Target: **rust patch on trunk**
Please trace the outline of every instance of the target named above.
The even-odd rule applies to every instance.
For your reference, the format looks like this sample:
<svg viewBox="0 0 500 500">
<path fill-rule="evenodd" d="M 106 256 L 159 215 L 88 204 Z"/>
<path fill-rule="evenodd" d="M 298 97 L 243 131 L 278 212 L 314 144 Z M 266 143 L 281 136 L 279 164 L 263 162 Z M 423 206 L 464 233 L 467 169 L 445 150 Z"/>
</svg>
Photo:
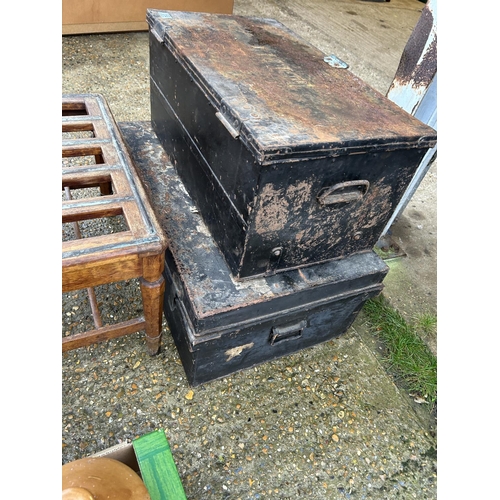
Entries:
<svg viewBox="0 0 500 500">
<path fill-rule="evenodd" d="M 258 203 L 255 219 L 255 229 L 257 233 L 263 235 L 282 230 L 292 221 L 296 215 L 302 213 L 311 203 L 311 191 L 312 187 L 310 181 L 301 181 L 296 184 L 291 184 L 285 189 L 276 189 L 270 184 L 266 184 L 262 189 Z"/>
<path fill-rule="evenodd" d="M 263 187 L 259 200 L 259 207 L 256 213 L 255 222 L 255 228 L 256 232 L 263 235 L 272 232 L 280 231 L 284 228 L 287 221 L 287 214 L 289 210 L 289 204 L 284 194 L 284 190 L 280 189 L 276 190 L 272 185 L 268 184 Z"/>
<path fill-rule="evenodd" d="M 226 361 L 227 362 L 238 356 L 240 356 L 243 351 L 243 350 L 252 348 L 254 345 L 253 341 L 252 343 L 244 344 L 244 345 L 229 349 L 225 351 L 225 355 L 227 356 Z"/>
<path fill-rule="evenodd" d="M 312 197 L 311 194 L 311 188 L 312 190 L 311 182 L 303 181 L 293 185 L 288 186 L 286 192 L 286 196 L 290 201 L 291 207 L 291 211 L 295 214 L 301 213 L 304 208 L 310 203 Z"/>
</svg>

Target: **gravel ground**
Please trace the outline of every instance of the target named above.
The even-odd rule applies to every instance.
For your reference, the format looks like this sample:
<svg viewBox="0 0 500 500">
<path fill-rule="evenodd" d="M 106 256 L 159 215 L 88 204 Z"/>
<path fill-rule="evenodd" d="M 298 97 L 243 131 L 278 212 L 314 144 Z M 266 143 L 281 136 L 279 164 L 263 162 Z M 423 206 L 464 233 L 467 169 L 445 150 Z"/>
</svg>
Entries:
<svg viewBox="0 0 500 500">
<path fill-rule="evenodd" d="M 63 355 L 63 373 L 62 458 L 65 463 L 139 436 L 158 428 L 165 429 L 188 498 L 315 498 L 436 498 L 436 443 L 416 416 L 405 398 L 391 382 L 371 351 L 361 342 L 356 330 L 364 326 L 358 322 L 341 338 L 193 389 L 189 387 L 175 347 L 165 328 L 162 354 L 152 358 L 146 354 L 141 334 L 69 352 Z"/>
<path fill-rule="evenodd" d="M 119 443 L 129 441 L 157 428 L 165 429 L 187 496 L 191 499 L 324 498 L 377 499 L 407 498 L 432 499 L 437 497 L 436 435 L 425 419 L 415 412 L 409 396 L 399 390 L 383 368 L 372 346 L 362 339 L 368 335 L 362 313 L 346 334 L 332 341 L 195 388 L 189 387 L 177 352 L 164 322 L 162 352 L 153 358 L 146 354 L 143 333 L 64 353 L 62 357 L 62 463 L 81 458 Z M 106 98 L 117 121 L 149 120 L 149 77 L 147 32 L 63 37 L 63 93 L 101 93 Z M 132 280 L 98 288 L 97 293 L 103 319 L 110 322 L 135 317 L 142 309 L 137 281 Z M 63 295 L 62 336 L 89 328 L 89 307 L 84 290 Z"/>
</svg>

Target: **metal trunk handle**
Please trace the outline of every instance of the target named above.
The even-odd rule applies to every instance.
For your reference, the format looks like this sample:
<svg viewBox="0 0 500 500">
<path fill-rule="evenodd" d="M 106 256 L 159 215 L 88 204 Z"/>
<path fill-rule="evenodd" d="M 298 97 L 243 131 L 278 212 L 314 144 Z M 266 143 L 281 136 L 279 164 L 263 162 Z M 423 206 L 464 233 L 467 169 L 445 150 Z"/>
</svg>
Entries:
<svg viewBox="0 0 500 500">
<path fill-rule="evenodd" d="M 234 139 L 236 139 L 239 137 L 240 133 L 239 129 L 241 125 L 237 119 L 234 119 L 232 124 L 229 120 L 225 115 L 220 112 L 215 112 L 216 116 L 221 122 L 225 127 Z"/>
<path fill-rule="evenodd" d="M 306 320 L 303 320 L 295 324 L 284 326 L 273 326 L 271 332 L 269 339 L 270 344 L 274 345 L 280 342 L 293 339 L 300 338 L 304 329 L 306 328 L 307 324 Z"/>
<path fill-rule="evenodd" d="M 363 197 L 368 191 L 370 184 L 368 180 L 356 180 L 354 181 L 348 181 L 336 184 L 333 186 L 324 188 L 318 193 L 317 198 L 320 205 L 327 206 L 343 203 L 348 203 L 357 201 L 363 198 Z"/>
</svg>

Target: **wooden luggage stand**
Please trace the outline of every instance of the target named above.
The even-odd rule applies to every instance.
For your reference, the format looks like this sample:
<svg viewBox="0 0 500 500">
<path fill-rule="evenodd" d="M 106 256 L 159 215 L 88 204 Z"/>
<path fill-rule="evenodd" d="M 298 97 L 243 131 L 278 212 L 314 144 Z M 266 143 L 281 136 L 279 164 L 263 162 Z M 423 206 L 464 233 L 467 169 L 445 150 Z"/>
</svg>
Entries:
<svg viewBox="0 0 500 500">
<path fill-rule="evenodd" d="M 162 273 L 164 266 L 165 237 L 155 217 L 106 101 L 99 94 L 62 95 L 62 158 L 71 158 L 76 165 L 62 165 L 62 187 L 66 199 L 62 201 L 62 223 L 73 223 L 76 239 L 62 242 L 62 291 L 66 292 L 87 288 L 95 325 L 95 330 L 71 335 L 62 339 L 62 350 L 66 351 L 140 331 L 145 329 L 147 350 L 150 355 L 154 355 L 160 350 L 163 300 L 165 285 Z M 102 325 L 93 287 L 139 277 L 143 304 L 143 316 L 107 326 Z M 122 215 L 129 229 L 115 233 L 82 238 L 78 222 Z M 71 189 L 100 188 L 100 195 L 72 200 Z M 65 138 L 63 133 L 72 133 L 76 138 Z"/>
</svg>

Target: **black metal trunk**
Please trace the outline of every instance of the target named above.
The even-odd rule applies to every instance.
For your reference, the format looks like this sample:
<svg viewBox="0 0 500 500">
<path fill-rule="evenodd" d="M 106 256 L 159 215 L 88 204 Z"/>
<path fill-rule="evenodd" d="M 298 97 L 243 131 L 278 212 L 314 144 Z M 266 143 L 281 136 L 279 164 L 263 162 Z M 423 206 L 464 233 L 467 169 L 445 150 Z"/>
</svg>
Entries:
<svg viewBox="0 0 500 500">
<path fill-rule="evenodd" d="M 243 290 L 236 288 L 229 278 L 229 268 L 225 274 L 224 285 L 208 271 L 202 287 L 196 286 L 186 277 L 186 273 L 176 265 L 176 257 L 167 249 L 164 275 L 166 284 L 166 293 L 164 301 L 164 312 L 190 384 L 196 386 L 327 341 L 339 336 L 347 331 L 368 299 L 379 294 L 383 287 L 381 283 L 388 269 L 373 252 L 360 253 L 340 260 L 307 267 L 307 279 L 297 270 L 283 272 L 272 277 L 258 278 Z"/>
<path fill-rule="evenodd" d="M 364 83 L 347 70 L 331 66 L 322 53 L 299 38 L 276 21 L 235 16 L 149 10 L 147 15 L 150 31 L 151 116 L 154 129 L 173 162 L 236 279 L 260 276 L 335 259 L 373 248 L 426 151 L 434 144 L 437 134 Z"/>
<path fill-rule="evenodd" d="M 168 239 L 164 274 L 166 282 L 164 313 L 181 358 L 190 385 L 198 385 L 328 340 L 344 333 L 352 323 L 367 299 L 380 293 L 388 267 L 374 252 L 366 251 L 345 258 L 242 282 L 235 280 L 226 262 L 172 165 L 168 162 L 164 151 L 149 123 L 119 123 L 123 136 L 150 200 Z"/>
</svg>

